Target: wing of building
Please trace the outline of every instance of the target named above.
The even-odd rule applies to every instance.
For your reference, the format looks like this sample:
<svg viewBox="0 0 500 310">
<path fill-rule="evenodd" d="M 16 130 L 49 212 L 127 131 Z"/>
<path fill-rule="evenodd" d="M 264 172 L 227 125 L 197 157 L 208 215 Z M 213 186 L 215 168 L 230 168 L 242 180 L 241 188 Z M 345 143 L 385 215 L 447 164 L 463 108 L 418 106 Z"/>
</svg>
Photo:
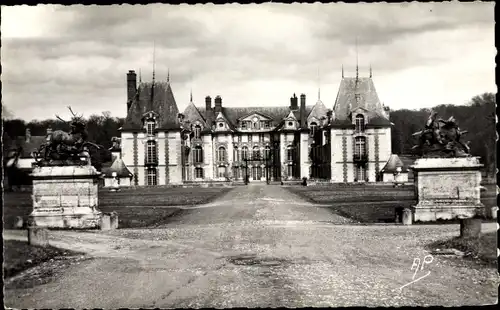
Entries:
<svg viewBox="0 0 500 310">
<path fill-rule="evenodd" d="M 193 181 L 226 180 L 244 180 L 255 181 L 301 179 L 324 179 L 333 182 L 373 182 L 381 180 L 381 170 L 391 157 L 391 124 L 388 110 L 380 102 L 371 77 L 342 77 L 336 100 L 331 110 L 318 98 L 314 104 L 307 105 L 304 93 L 298 97 L 294 94 L 290 99 L 290 103 L 272 107 L 263 106 L 239 108 L 223 102 L 219 95 L 213 99 L 208 95 L 203 104 L 196 104 L 192 98 L 183 113 L 179 112 L 170 82 L 137 82 L 135 71 L 127 73 L 127 117 L 121 132 L 121 158 L 133 175 L 132 185 L 155 185 L 176 184 Z"/>
</svg>

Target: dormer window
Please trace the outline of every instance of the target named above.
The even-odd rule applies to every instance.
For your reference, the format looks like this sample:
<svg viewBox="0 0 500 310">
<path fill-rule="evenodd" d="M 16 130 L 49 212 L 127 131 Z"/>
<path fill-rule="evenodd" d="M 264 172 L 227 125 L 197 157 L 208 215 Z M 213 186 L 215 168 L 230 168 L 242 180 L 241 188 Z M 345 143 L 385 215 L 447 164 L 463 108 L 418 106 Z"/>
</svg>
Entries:
<svg viewBox="0 0 500 310">
<path fill-rule="evenodd" d="M 154 131 L 156 127 L 156 124 L 154 120 L 150 120 L 146 121 L 146 127 L 147 135 L 150 136 L 154 135 Z"/>
<path fill-rule="evenodd" d="M 291 121 L 289 121 L 288 124 L 289 127 L 293 127 L 293 122 Z"/>
<path fill-rule="evenodd" d="M 311 122 L 310 127 L 310 134 L 311 136 L 315 136 L 315 134 L 317 130 L 318 125 L 317 124 L 316 122 Z"/>
<path fill-rule="evenodd" d="M 355 128 L 356 132 L 363 132 L 365 129 L 365 120 L 363 115 L 361 114 L 357 114 L 355 118 Z"/>
<path fill-rule="evenodd" d="M 196 125 L 195 127 L 194 125 L 194 137 L 198 139 L 201 137 L 201 127 L 200 125 Z"/>
<path fill-rule="evenodd" d="M 221 121 L 221 123 L 219 123 L 219 127 L 222 128 L 224 127 L 224 125 Z"/>
<path fill-rule="evenodd" d="M 241 123 L 241 128 L 243 129 L 247 129 L 247 121 L 246 123 L 245 121 Z"/>
</svg>

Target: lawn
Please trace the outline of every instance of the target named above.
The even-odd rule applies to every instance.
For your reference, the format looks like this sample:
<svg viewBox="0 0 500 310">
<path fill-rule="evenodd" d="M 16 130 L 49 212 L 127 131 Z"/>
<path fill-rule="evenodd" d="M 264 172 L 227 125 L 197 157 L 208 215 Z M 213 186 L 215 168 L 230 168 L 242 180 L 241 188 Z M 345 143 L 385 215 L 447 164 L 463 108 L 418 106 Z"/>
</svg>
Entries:
<svg viewBox="0 0 500 310">
<path fill-rule="evenodd" d="M 51 246 L 44 247 L 38 246 L 30 246 L 27 241 L 8 240 L 4 240 L 4 264 L 3 269 L 5 278 L 11 277 L 29 268 L 44 262 L 61 257 L 67 257 L 81 255 L 85 254 L 61 249 Z"/>
<path fill-rule="evenodd" d="M 363 223 L 389 223 L 395 221 L 395 207 L 409 207 L 417 203 L 414 191 L 413 186 L 399 187 L 395 188 L 391 185 L 379 185 L 375 186 L 367 185 L 340 186 L 333 184 L 325 186 L 311 186 L 305 187 L 301 186 L 285 187 L 290 191 L 304 198 L 311 202 L 330 205 L 332 211 Z M 487 191 L 482 192 L 481 202 L 487 206 L 496 206 L 497 201 L 495 185 L 486 185 Z"/>
<path fill-rule="evenodd" d="M 437 249 L 456 249 L 461 251 L 470 257 L 477 257 L 481 261 L 491 266 L 496 266 L 497 262 L 497 232 L 489 232 L 480 236 L 479 240 L 467 239 L 458 237 L 450 238 L 452 239 L 438 241 L 428 245 L 427 248 L 431 251 Z"/>
<path fill-rule="evenodd" d="M 178 213 L 180 209 L 175 206 L 188 206 L 202 204 L 210 202 L 227 193 L 232 188 L 224 187 L 195 188 L 147 187 L 139 188 L 125 188 L 118 192 L 111 192 L 107 189 L 99 189 L 99 209 L 104 212 L 108 212 L 117 211 L 119 218 L 119 228 L 127 228 L 153 226 L 157 224 L 163 224 L 168 221 L 170 217 Z M 4 192 L 4 227 L 8 229 L 13 227 L 16 216 L 22 216 L 25 220 L 32 211 L 32 203 L 31 192 Z"/>
</svg>

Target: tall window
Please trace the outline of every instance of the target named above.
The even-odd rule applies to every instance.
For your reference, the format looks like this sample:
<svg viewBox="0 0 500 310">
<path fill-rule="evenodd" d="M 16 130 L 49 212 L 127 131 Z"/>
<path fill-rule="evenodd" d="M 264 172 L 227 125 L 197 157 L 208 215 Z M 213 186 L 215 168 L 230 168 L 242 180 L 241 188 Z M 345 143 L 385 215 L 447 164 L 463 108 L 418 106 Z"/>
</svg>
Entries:
<svg viewBox="0 0 500 310">
<path fill-rule="evenodd" d="M 149 121 L 147 121 L 146 124 L 147 135 L 150 136 L 154 135 L 154 131 L 156 126 L 155 121 L 151 120 Z"/>
<path fill-rule="evenodd" d="M 291 145 L 290 144 L 287 148 L 287 160 L 289 161 L 293 161 L 294 159 L 294 147 Z"/>
<path fill-rule="evenodd" d="M 238 147 L 235 146 L 234 149 L 233 161 L 237 162 L 241 160 L 240 159 Z"/>
<path fill-rule="evenodd" d="M 365 123 L 364 116 L 360 114 L 357 114 L 355 120 L 355 128 L 357 132 L 363 132 L 365 128 Z"/>
<path fill-rule="evenodd" d="M 195 148 L 193 150 L 193 157 L 194 163 L 202 163 L 203 161 L 203 151 L 201 146 L 195 146 Z"/>
<path fill-rule="evenodd" d="M 253 149 L 253 155 L 252 153 L 253 159 L 260 159 L 260 150 L 258 146 L 254 146 Z"/>
<path fill-rule="evenodd" d="M 317 130 L 317 123 L 315 122 L 311 122 L 310 125 L 310 135 L 314 137 Z"/>
<path fill-rule="evenodd" d="M 233 177 L 236 179 L 240 179 L 241 177 L 240 168 L 238 167 L 234 167 L 233 170 Z"/>
<path fill-rule="evenodd" d="M 201 136 L 201 127 L 200 125 L 196 125 L 194 128 L 194 137 L 196 138 L 200 138 Z"/>
<path fill-rule="evenodd" d="M 359 165 L 361 166 L 357 166 L 357 175 L 356 173 L 357 181 L 364 182 L 366 178 L 366 170 L 365 166 Z"/>
<path fill-rule="evenodd" d="M 355 140 L 355 155 L 357 156 L 361 156 L 366 155 L 366 141 L 364 137 L 356 137 Z"/>
<path fill-rule="evenodd" d="M 147 163 L 156 163 L 157 161 L 157 152 L 156 143 L 153 141 L 148 141 L 147 144 L 147 150 L 146 159 Z"/>
<path fill-rule="evenodd" d="M 292 165 L 288 165 L 287 167 L 287 171 L 288 177 L 293 177 L 293 167 Z"/>
<path fill-rule="evenodd" d="M 242 149 L 241 153 L 242 159 L 243 160 L 247 159 L 248 157 L 248 147 L 244 146 Z"/>
<path fill-rule="evenodd" d="M 264 152 L 264 157 L 267 161 L 270 157 L 270 153 L 271 155 L 270 151 L 271 151 L 269 146 L 266 146 Z"/>
<path fill-rule="evenodd" d="M 157 185 L 157 173 L 156 169 L 152 168 L 147 170 L 147 185 L 149 186 L 153 186 Z"/>
<path fill-rule="evenodd" d="M 226 159 L 226 149 L 223 147 L 219 147 L 218 152 L 218 161 L 225 161 Z"/>
<path fill-rule="evenodd" d="M 200 179 L 204 178 L 203 177 L 203 168 L 198 167 L 196 168 L 195 169 L 195 178 Z"/>
</svg>

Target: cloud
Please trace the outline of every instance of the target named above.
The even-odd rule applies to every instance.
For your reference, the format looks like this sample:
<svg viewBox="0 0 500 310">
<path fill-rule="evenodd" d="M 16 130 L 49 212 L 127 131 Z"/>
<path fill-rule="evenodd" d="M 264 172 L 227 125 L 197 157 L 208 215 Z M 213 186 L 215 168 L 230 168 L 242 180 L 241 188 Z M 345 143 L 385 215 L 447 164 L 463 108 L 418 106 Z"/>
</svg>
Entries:
<svg viewBox="0 0 500 310">
<path fill-rule="evenodd" d="M 358 58 L 361 75 L 367 75 L 371 64 L 381 97 L 392 107 L 440 103 L 452 94 L 460 102 L 470 98 L 459 97 L 494 89 L 494 22 L 493 3 L 439 3 L 427 4 L 414 2 L 410 4 L 306 4 L 218 5 L 171 6 L 167 5 L 69 6 L 4 7 L 2 11 L 2 76 L 4 100 L 16 115 L 21 115 L 27 119 L 49 117 L 70 103 L 93 114 L 107 109 L 118 116 L 124 116 L 126 74 L 130 68 L 141 72 L 142 80 L 151 80 L 154 44 L 156 77 L 165 80 L 169 70 L 179 109 L 184 107 L 191 88 L 202 103 L 204 95 L 220 94 L 232 105 L 250 105 L 256 101 L 263 105 L 286 105 L 291 92 L 306 92 L 316 97 L 320 70 L 323 101 L 330 107 L 335 99 L 342 64 L 347 75 L 353 75 Z M 451 78 L 462 80 L 446 84 L 436 83 Z M 427 85 L 425 90 L 414 85 Z M 459 75 L 466 70 L 467 77 Z"/>
</svg>

